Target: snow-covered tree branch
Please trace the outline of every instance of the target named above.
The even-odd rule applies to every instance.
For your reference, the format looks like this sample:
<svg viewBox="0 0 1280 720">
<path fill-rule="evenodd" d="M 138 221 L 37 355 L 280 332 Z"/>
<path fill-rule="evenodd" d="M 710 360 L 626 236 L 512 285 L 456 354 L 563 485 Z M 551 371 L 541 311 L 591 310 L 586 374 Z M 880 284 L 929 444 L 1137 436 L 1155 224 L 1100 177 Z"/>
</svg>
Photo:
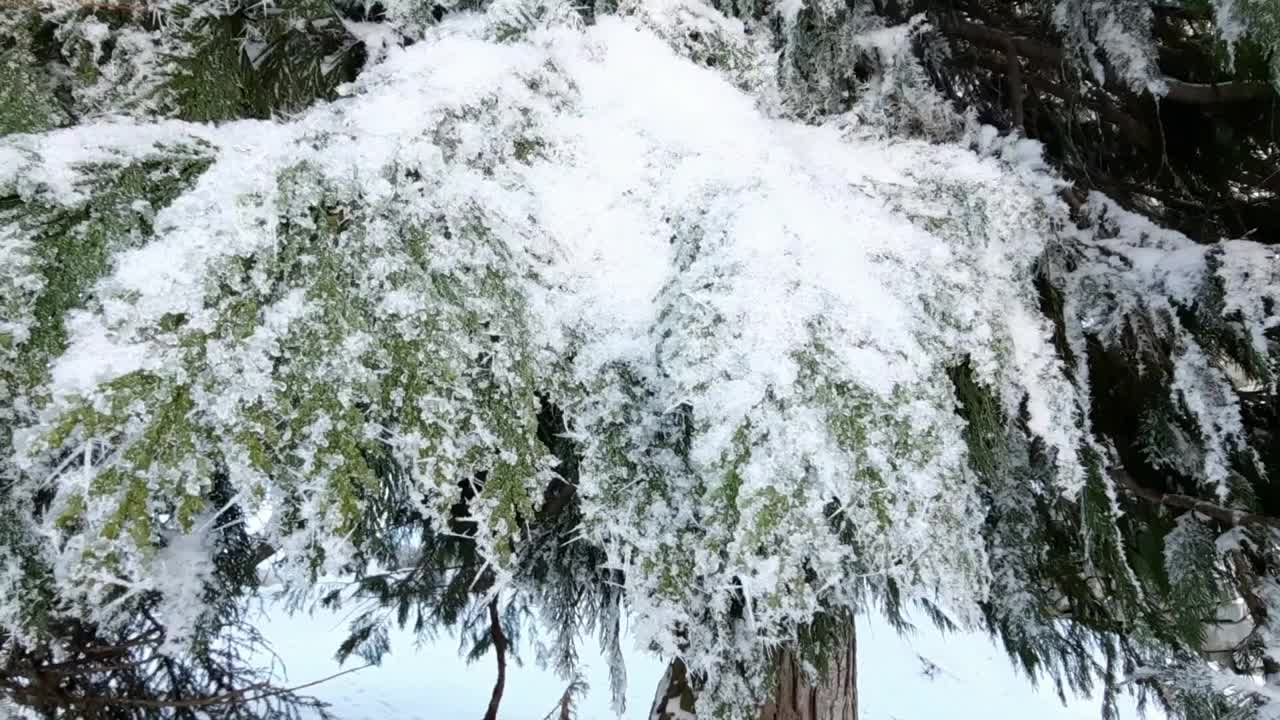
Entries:
<svg viewBox="0 0 1280 720">
<path fill-rule="evenodd" d="M 1280 649 L 1268 619 L 1276 603 L 1276 344 L 1280 267 L 1267 226 L 1249 239 L 1189 238 L 1163 200 L 1155 207 L 1075 181 L 1108 160 L 1077 147 L 1075 131 L 1031 139 L 1054 106 L 1170 144 L 1134 108 L 1252 107 L 1275 96 L 1268 77 L 1205 82 L 1164 68 L 1166 14 L 1141 1 L 1018 3 L 1004 17 L 984 3 L 734 2 L 623 0 L 581 9 L 560 0 L 496 0 L 490 3 L 177 2 L 105 7 L 50 0 L 3 15 L 0 37 L 0 233 L 0 685 L 40 713 L 135 701 L 192 707 L 230 676 L 269 686 L 242 650 L 258 639 L 244 611 L 266 572 L 297 596 L 358 607 L 342 656 L 386 654 L 386 624 L 460 628 L 498 660 L 497 711 L 507 659 L 526 633 L 573 688 L 579 635 L 594 632 L 615 661 L 613 694 L 622 703 L 621 617 L 628 616 L 637 641 L 672 664 L 652 711 L 657 718 L 783 716 L 781 687 L 815 689 L 805 718 L 846 718 L 854 712 L 852 617 L 920 605 L 939 623 L 988 629 L 1027 672 L 1069 690 L 1150 691 L 1175 714 L 1209 718 L 1225 707 L 1275 713 Z M 1213 28 L 1240 68 L 1280 33 L 1261 1 L 1184 7 L 1179 33 Z M 1208 661 L 1207 619 L 1235 600 L 1249 608 L 1250 629 L 1224 662 Z M 246 713 L 292 713 L 295 696 L 270 693 Z M 104 647 L 122 665 L 98 668 L 68 647 Z M 31 670 L 70 662 L 87 668 L 65 682 Z M 1251 135 L 1244 153 L 1264 168 L 1276 149 Z M 1208 184 L 1177 179 L 1178 190 L 1212 200 Z M 1238 202 L 1270 198 L 1229 181 Z"/>
</svg>

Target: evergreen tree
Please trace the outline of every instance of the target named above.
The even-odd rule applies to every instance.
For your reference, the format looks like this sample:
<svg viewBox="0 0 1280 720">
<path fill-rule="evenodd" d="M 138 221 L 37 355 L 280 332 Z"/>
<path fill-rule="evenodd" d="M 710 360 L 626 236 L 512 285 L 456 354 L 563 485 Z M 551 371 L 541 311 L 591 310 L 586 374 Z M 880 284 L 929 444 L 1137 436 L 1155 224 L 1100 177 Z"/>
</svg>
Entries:
<svg viewBox="0 0 1280 720">
<path fill-rule="evenodd" d="M 258 634 L 244 618 L 265 566 L 301 599 L 372 600 L 337 653 L 378 661 L 389 650 L 387 624 L 461 628 L 474 656 L 497 655 L 496 715 L 507 653 L 530 644 L 576 688 L 578 636 L 596 632 L 614 661 L 614 699 L 621 706 L 620 618 L 628 612 L 641 640 L 672 663 L 650 714 L 849 718 L 855 713 L 852 616 L 876 610 L 899 624 L 911 604 L 942 625 L 985 626 L 1030 675 L 1101 696 L 1106 714 L 1123 686 L 1196 719 L 1271 712 L 1279 651 L 1269 623 L 1277 575 L 1276 310 L 1280 265 L 1266 243 L 1275 228 L 1273 117 L 1280 18 L 1270 2 L 814 2 L 630 0 L 582 8 L 554 0 L 445 4 L 300 0 L 114 5 L 52 0 L 5 11 L 0 18 L 0 474 L 0 683 L 17 703 L 48 715 L 135 717 L 166 710 L 288 715 L 304 702 L 247 663 Z M 1240 599 L 1252 629 L 1231 649 L 1216 646 L 1213 616 Z"/>
</svg>

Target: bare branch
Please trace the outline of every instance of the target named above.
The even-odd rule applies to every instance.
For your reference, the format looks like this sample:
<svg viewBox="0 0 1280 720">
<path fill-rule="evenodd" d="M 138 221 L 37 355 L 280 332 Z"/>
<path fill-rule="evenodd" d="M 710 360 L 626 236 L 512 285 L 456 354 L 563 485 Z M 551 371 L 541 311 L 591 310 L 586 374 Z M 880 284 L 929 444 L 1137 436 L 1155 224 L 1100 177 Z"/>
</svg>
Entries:
<svg viewBox="0 0 1280 720">
<path fill-rule="evenodd" d="M 1267 515 L 1230 508 L 1187 495 L 1169 493 L 1141 486 L 1123 467 L 1115 466 L 1110 469 L 1110 474 L 1117 485 L 1124 488 L 1133 495 L 1153 503 L 1173 508 L 1197 512 L 1229 527 L 1256 526 L 1263 526 L 1280 529 L 1280 519 Z"/>
</svg>

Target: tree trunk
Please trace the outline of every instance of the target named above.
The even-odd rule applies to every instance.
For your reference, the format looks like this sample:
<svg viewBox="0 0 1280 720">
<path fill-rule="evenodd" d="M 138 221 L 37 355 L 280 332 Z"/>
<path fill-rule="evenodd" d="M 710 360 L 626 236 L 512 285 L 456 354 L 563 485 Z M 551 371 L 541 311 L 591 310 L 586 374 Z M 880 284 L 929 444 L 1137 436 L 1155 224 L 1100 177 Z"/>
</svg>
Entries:
<svg viewBox="0 0 1280 720">
<path fill-rule="evenodd" d="M 785 649 L 776 655 L 776 685 L 771 695 L 761 708 L 757 716 L 758 720 L 857 720 L 856 656 L 856 633 L 851 623 L 847 630 L 845 651 L 833 653 L 826 674 L 816 679 L 805 675 L 793 651 Z M 677 659 L 671 663 L 659 686 L 649 716 L 650 720 L 696 720 L 698 716 L 696 705 L 696 690 L 683 663 Z"/>
</svg>

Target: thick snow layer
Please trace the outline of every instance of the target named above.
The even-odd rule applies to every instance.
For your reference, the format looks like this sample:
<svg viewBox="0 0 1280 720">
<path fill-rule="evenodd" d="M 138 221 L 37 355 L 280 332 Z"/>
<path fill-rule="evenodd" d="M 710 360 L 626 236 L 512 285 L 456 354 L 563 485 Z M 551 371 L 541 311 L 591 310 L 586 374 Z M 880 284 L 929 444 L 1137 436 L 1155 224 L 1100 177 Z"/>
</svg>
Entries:
<svg viewBox="0 0 1280 720">
<path fill-rule="evenodd" d="M 456 227 L 479 224 L 489 245 L 481 248 L 449 234 L 432 239 L 433 273 L 477 264 L 499 270 L 528 306 L 534 356 L 561 358 L 532 369 L 551 388 L 583 439 L 584 538 L 610 550 L 628 576 L 643 631 L 670 650 L 677 625 L 703 628 L 703 613 L 724 613 L 736 582 L 755 599 L 760 648 L 809 619 L 828 595 L 866 575 L 892 575 L 968 609 L 985 584 L 978 501 L 944 368 L 966 355 L 1013 409 L 1029 393 L 1030 425 L 1056 452 L 1065 492 L 1079 487 L 1077 408 L 1033 299 L 1030 268 L 1044 242 L 1039 206 L 1053 183 L 1032 165 L 1013 165 L 954 146 L 848 138 L 838 129 L 775 119 L 715 70 L 689 62 L 636 19 L 602 18 L 596 26 L 536 28 L 516 42 L 495 42 L 494 18 L 463 17 L 409 48 L 395 49 L 351 86 L 348 96 L 285 124 L 247 121 L 218 127 L 190 126 L 190 135 L 210 144 L 214 162 L 193 187 L 155 215 L 156 239 L 118 255 L 98 289 L 99 311 L 75 316 L 68 352 L 53 364 L 53 414 L 121 374 L 142 369 L 183 385 L 198 373 L 197 412 L 229 456 L 248 457 L 243 430 L 261 411 L 291 413 L 275 362 L 281 342 L 324 320 L 317 288 L 276 288 L 267 272 L 234 273 L 238 258 L 270 263 L 291 223 L 307 222 L 317 183 L 282 186 L 287 173 L 314 172 L 328 192 L 422 219 L 441 214 Z M 439 296 L 397 279 L 395 267 L 413 267 L 387 225 L 371 220 L 341 242 L 361 271 L 344 291 L 376 301 L 378 319 L 408 329 L 441 311 Z M 63 203 L 81 199 L 71 144 L 80 143 L 90 159 L 142 157 L 186 140 L 182 124 L 168 123 L 135 133 L 125 124 L 101 124 L 39 137 L 30 151 L 45 157 L 40 183 Z M 667 485 L 665 497 L 727 497 L 728 511 L 712 501 L 678 508 L 628 490 L 635 472 L 617 460 L 642 451 L 673 408 L 692 407 L 694 425 L 683 469 L 661 458 L 641 461 Z M 320 438 L 336 426 L 327 415 L 310 424 L 316 443 L 294 449 L 313 484 L 308 536 L 270 538 L 293 559 L 321 532 L 333 562 L 344 557 L 334 504 L 327 502 Z M 353 408 L 374 401 L 355 397 L 387 359 L 370 357 L 368 334 L 353 332 L 334 347 L 332 376 Z M 656 390 L 628 447 L 610 446 L 604 428 L 628 410 L 613 370 L 622 365 L 655 382 Z M 179 317 L 188 336 L 224 327 L 231 303 L 260 295 L 264 303 L 247 335 L 195 335 L 205 350 L 200 367 L 157 326 Z M 668 566 L 653 559 L 674 551 L 699 580 L 660 600 Z M 722 629 L 691 644 L 708 652 L 693 665 L 726 663 L 737 644 Z M 247 499 L 266 478 L 246 463 L 231 464 L 229 482 Z M 481 523 L 480 550 L 503 572 L 497 549 L 507 525 Z M 449 495 L 467 468 L 422 477 L 427 491 Z M 841 540 L 825 518 L 834 499 L 855 538 Z M 405 188 L 392 168 L 410 168 L 422 181 L 420 189 Z M 154 467 L 144 481 L 157 493 L 169 492 Z M 406 467 L 439 460 L 438 448 L 426 458 L 404 455 Z M 519 478 L 534 498 L 544 477 Z M 706 536 L 706 541 L 668 544 L 681 533 Z M 231 301 L 219 294 L 225 281 L 239 284 Z M 477 427 L 474 437 L 501 438 L 496 428 Z M 83 553 L 67 554 L 72 578 Z"/>
</svg>

